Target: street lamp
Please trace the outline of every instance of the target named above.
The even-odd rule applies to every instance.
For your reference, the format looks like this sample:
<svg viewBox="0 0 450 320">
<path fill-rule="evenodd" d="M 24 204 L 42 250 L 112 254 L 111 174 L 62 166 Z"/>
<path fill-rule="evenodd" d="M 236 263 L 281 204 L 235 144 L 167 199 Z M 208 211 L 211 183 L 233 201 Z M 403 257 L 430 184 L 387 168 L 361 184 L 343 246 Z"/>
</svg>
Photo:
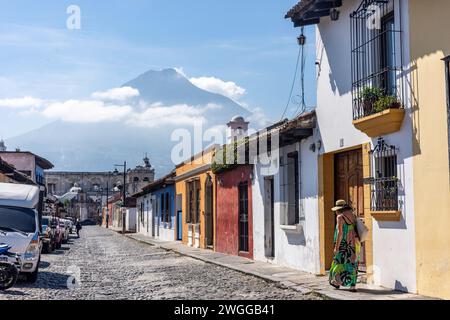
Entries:
<svg viewBox="0 0 450 320">
<path fill-rule="evenodd" d="M 122 187 L 123 195 L 122 194 L 123 200 L 123 211 L 126 206 L 126 175 L 127 163 L 125 160 L 123 165 L 115 165 L 114 175 L 117 176 L 118 176 L 119 172 L 117 168 L 118 167 L 123 167 L 123 183 Z M 125 214 L 126 213 L 122 212 L 122 233 L 125 234 Z"/>
<path fill-rule="evenodd" d="M 109 228 L 109 186 L 110 178 L 112 173 L 110 171 L 107 173 L 106 190 L 106 228 Z"/>
</svg>

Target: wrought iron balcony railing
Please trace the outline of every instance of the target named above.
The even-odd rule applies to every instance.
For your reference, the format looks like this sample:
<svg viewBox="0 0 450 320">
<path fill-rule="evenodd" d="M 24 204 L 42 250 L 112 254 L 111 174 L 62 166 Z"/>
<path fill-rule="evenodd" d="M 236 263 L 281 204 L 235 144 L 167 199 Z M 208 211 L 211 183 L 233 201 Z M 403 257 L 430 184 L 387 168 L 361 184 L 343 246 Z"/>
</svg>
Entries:
<svg viewBox="0 0 450 320">
<path fill-rule="evenodd" d="M 402 64 L 402 47 L 401 40 L 402 34 L 400 26 L 401 22 L 395 17 L 399 14 L 394 5 L 395 0 L 364 0 L 356 12 L 351 13 L 351 49 L 353 116 L 355 120 L 389 109 L 403 108 Z"/>
</svg>

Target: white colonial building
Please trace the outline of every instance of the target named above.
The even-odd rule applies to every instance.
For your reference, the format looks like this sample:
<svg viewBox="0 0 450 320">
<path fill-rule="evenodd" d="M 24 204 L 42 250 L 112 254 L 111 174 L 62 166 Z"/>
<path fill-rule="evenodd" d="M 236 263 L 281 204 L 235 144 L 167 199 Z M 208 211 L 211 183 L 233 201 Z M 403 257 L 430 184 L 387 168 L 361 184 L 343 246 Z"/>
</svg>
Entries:
<svg viewBox="0 0 450 320">
<path fill-rule="evenodd" d="M 360 0 L 328 1 L 316 0 L 299 2 L 287 15 L 297 27 L 316 24 L 317 76 L 317 129 L 305 144 L 296 144 L 295 149 L 299 151 L 300 185 L 300 218 L 299 228 L 306 235 L 295 250 L 285 251 L 285 262 L 302 270 L 324 274 L 332 263 L 335 217 L 331 210 L 336 200 L 345 199 L 365 221 L 371 230 L 369 238 L 364 245 L 360 269 L 368 282 L 404 291 L 416 292 L 415 233 L 412 172 L 413 140 L 408 71 L 410 65 L 408 33 L 408 1 L 398 0 L 382 1 Z M 283 237 L 277 236 L 276 240 L 283 242 Z M 314 144 L 316 154 L 311 152 Z"/>
<path fill-rule="evenodd" d="M 313 137 L 316 123 L 316 117 L 314 111 L 302 115 L 289 122 L 284 122 L 269 129 L 273 139 L 279 134 L 279 150 L 276 152 L 276 143 L 271 147 L 270 157 L 267 153 L 259 154 L 259 160 L 254 165 L 254 179 L 252 187 L 254 259 L 273 263 L 313 273 L 319 273 L 320 268 L 319 263 L 319 223 L 317 201 L 317 156 Z"/>
</svg>

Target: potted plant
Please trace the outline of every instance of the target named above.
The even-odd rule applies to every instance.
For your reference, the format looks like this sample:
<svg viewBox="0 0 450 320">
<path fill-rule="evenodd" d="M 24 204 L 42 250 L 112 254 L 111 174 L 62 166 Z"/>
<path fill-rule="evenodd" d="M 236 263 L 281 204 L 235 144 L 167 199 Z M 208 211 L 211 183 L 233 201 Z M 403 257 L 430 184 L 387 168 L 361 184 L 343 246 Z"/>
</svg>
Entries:
<svg viewBox="0 0 450 320">
<path fill-rule="evenodd" d="M 361 97 L 362 95 L 363 109 L 364 115 L 369 115 L 373 112 L 374 108 L 374 104 L 383 96 L 383 92 L 380 88 L 374 87 L 366 87 L 362 92 Z"/>
<path fill-rule="evenodd" d="M 383 96 L 381 97 L 374 103 L 373 108 L 376 113 L 381 112 L 388 109 L 399 109 L 401 108 L 401 104 L 397 97 L 392 95 L 387 95 L 389 96 Z"/>
</svg>

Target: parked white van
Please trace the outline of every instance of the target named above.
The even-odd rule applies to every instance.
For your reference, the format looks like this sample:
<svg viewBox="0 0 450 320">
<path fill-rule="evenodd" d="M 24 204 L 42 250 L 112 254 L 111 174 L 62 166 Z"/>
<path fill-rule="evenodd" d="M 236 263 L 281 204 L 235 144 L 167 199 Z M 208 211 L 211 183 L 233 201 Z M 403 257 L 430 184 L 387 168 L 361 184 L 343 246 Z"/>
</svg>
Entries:
<svg viewBox="0 0 450 320">
<path fill-rule="evenodd" d="M 4 183 L 0 183 L 0 243 L 4 243 L 11 246 L 10 252 L 20 254 L 21 262 L 21 273 L 26 276 L 28 282 L 35 282 L 37 279 L 41 251 L 38 213 L 36 209 L 39 202 L 39 190 L 38 186 Z"/>
</svg>

